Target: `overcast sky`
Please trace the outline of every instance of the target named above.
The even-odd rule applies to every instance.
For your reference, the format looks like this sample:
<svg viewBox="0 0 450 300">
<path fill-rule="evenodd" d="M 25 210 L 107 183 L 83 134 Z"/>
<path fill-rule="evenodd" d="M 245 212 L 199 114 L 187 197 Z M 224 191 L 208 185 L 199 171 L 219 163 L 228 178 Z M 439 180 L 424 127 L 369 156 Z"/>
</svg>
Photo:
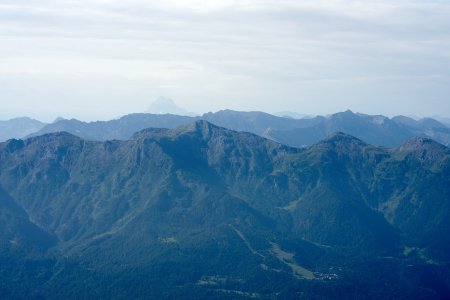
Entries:
<svg viewBox="0 0 450 300">
<path fill-rule="evenodd" d="M 383 0 L 379 1 L 321 0 L 304 1 L 264 0 L 229 1 L 225 0 L 66 0 L 0 0 L 0 120 L 25 115 L 48 121 L 58 116 L 78 118 L 84 120 L 108 119 L 129 113 L 145 111 L 158 96 L 170 97 L 187 110 L 200 113 L 228 108 L 237 110 L 290 111 L 306 114 L 327 114 L 348 109 L 369 114 L 432 116 L 437 115 L 450 117 L 450 1 Z"/>
</svg>

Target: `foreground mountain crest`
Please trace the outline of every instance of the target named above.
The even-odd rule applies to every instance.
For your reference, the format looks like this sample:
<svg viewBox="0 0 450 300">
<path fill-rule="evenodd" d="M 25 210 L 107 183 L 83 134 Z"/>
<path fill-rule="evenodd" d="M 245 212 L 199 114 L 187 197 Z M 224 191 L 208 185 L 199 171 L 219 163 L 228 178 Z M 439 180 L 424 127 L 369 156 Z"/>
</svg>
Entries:
<svg viewBox="0 0 450 300">
<path fill-rule="evenodd" d="M 448 148 L 423 138 L 411 139 L 402 146 L 391 149 L 375 147 L 347 134 L 337 133 L 308 148 L 291 148 L 251 133 L 231 131 L 201 120 L 172 129 L 144 129 L 128 140 L 99 142 L 87 141 L 66 133 L 55 133 L 23 140 L 11 140 L 0 145 L 0 223 L 8 229 L 0 237 L 2 294 L 9 298 L 25 297 L 90 298 L 100 294 L 102 298 L 120 298 L 116 291 L 122 291 L 126 297 L 176 298 L 180 297 L 247 298 L 273 298 L 298 296 L 330 298 L 337 294 L 344 298 L 386 296 L 438 298 L 449 294 L 446 275 L 450 261 L 450 153 Z M 432 276 L 440 287 L 420 280 L 421 276 Z M 17 282 L 26 282 L 25 288 L 17 288 Z"/>
</svg>

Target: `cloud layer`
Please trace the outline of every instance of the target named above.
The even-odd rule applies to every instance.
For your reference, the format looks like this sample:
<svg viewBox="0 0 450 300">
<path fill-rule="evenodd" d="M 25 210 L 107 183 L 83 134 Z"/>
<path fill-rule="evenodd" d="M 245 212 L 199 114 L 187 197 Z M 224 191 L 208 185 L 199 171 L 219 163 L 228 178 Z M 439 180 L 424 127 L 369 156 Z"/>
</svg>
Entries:
<svg viewBox="0 0 450 300">
<path fill-rule="evenodd" d="M 290 110 L 310 114 L 321 114 L 347 109 L 370 113 L 431 115 L 435 114 L 450 115 L 450 51 L 450 4 L 446 1 L 261 1 L 229 1 L 171 0 L 167 1 L 122 0 L 38 1 L 20 0 L 4 0 L 0 5 L 0 100 L 4 109 L 0 118 L 23 114 L 46 118 L 62 115 L 89 119 L 108 118 L 134 111 L 142 111 L 159 95 L 171 96 L 182 106 L 197 112 L 212 111 L 224 108 L 271 111 Z"/>
</svg>

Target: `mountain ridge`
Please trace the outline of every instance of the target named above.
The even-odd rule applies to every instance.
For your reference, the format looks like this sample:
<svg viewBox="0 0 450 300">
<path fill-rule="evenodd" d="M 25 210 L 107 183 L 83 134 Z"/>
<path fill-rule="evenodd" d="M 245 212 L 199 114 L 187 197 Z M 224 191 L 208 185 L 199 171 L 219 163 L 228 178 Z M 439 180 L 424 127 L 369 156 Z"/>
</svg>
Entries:
<svg viewBox="0 0 450 300">
<path fill-rule="evenodd" d="M 160 115 L 148 114 L 130 114 L 115 120 L 91 122 L 87 123 L 76 120 L 63 120 L 47 125 L 31 136 L 58 131 L 67 131 L 89 140 L 103 141 L 115 139 L 124 140 L 131 138 L 133 134 L 148 127 L 159 128 L 174 128 L 201 119 L 228 129 L 250 132 L 293 147 L 303 147 L 319 142 L 334 132 L 341 131 L 357 137 L 371 144 L 388 147 L 398 146 L 408 139 L 414 136 L 420 136 L 432 138 L 446 145 L 450 145 L 450 128 L 435 120 L 427 119 L 417 121 L 399 116 L 390 119 L 380 115 L 373 116 L 359 113 L 354 113 L 350 110 L 325 117 L 320 116 L 308 119 L 296 119 L 280 117 L 261 112 L 243 112 L 228 110 L 223 110 L 215 113 L 207 113 L 199 117 L 180 116 L 167 114 Z"/>
<path fill-rule="evenodd" d="M 32 133 L 41 130 L 46 124 L 37 120 L 27 117 L 19 117 L 8 120 L 4 121 L 0 121 L 0 141 L 4 141 L 13 138 L 23 138 Z"/>
<path fill-rule="evenodd" d="M 448 216 L 450 201 L 449 181 L 450 157 L 447 146 L 431 146 L 437 154 L 429 158 L 438 164 L 422 164 L 419 157 L 398 154 L 396 150 L 373 146 L 344 133 L 337 133 L 319 143 L 303 149 L 289 147 L 251 133 L 234 131 L 199 120 L 173 129 L 145 129 L 130 139 L 100 142 L 84 140 L 69 133 L 54 133 L 22 140 L 12 140 L 0 144 L 0 185 L 4 191 L 0 196 L 1 203 L 12 201 L 27 213 L 35 226 L 56 237 L 57 243 L 28 257 L 17 255 L 11 268 L 23 268 L 23 272 L 11 278 L 23 282 L 42 297 L 56 296 L 67 298 L 91 297 L 95 294 L 114 298 L 116 289 L 127 292 L 128 296 L 150 295 L 160 298 L 172 298 L 177 295 L 226 298 L 223 291 L 239 291 L 244 299 L 255 293 L 264 298 L 292 295 L 293 291 L 330 298 L 330 288 L 344 298 L 351 298 L 345 282 L 350 281 L 370 295 L 388 295 L 391 290 L 381 290 L 370 282 L 374 279 L 391 286 L 401 296 L 423 293 L 429 298 L 436 297 L 434 288 L 415 281 L 417 274 L 406 267 L 425 268 L 445 286 L 445 279 L 435 275 L 446 271 L 449 261 Z M 375 271 L 377 264 L 404 274 L 395 280 L 384 270 Z M 428 140 L 413 139 L 405 145 L 410 148 L 428 146 Z M 35 274 L 29 260 L 42 261 L 38 274 L 50 274 L 50 279 Z M 5 269 L 0 268 L 0 276 L 7 286 L 14 286 Z M 364 275 L 365 264 L 371 264 L 373 271 L 368 278 Z M 8 293 L 18 293 L 18 288 L 7 288 Z M 11 231 L 21 229 L 12 223 Z M 116 287 L 109 291 L 101 286 Z"/>
<path fill-rule="evenodd" d="M 381 146 L 390 147 L 397 146 L 406 140 L 414 136 L 428 136 L 446 145 L 450 145 L 450 129 L 437 121 L 422 123 L 418 121 L 412 125 L 401 120 L 397 117 L 392 119 L 382 116 L 373 116 L 351 112 L 350 110 L 334 114 L 328 117 L 317 117 L 309 119 L 295 119 L 279 117 L 261 112 L 241 112 L 229 110 L 223 110 L 215 113 L 207 113 L 200 117 L 188 117 L 172 115 L 131 114 L 117 120 L 86 123 L 81 123 L 75 120 L 64 120 L 50 125 L 34 135 L 55 131 L 65 130 L 87 139 L 103 141 L 109 139 L 117 139 L 124 140 L 128 139 L 136 132 L 148 127 L 161 128 L 174 128 L 180 125 L 187 124 L 193 121 L 202 119 L 229 129 L 254 133 L 290 146 L 301 147 L 313 144 L 337 131 L 342 131 L 357 137 L 369 143 Z"/>
</svg>

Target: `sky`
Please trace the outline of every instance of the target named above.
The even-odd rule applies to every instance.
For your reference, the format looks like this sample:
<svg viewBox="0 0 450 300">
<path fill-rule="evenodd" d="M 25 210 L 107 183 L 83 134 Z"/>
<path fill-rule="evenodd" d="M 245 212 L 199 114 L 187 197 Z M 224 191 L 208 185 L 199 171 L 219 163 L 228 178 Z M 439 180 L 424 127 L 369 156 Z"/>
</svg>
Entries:
<svg viewBox="0 0 450 300">
<path fill-rule="evenodd" d="M 59 116 L 84 120 L 104 120 L 135 112 L 145 112 L 154 100 L 160 96 L 172 98 L 179 106 L 196 113 L 227 109 L 270 112 L 289 111 L 311 115 L 328 114 L 348 109 L 370 114 L 450 117 L 450 1 L 426 0 L 353 1 L 347 0 L 151 0 L 0 0 L 0 120 L 26 115 L 48 122 Z"/>
</svg>

